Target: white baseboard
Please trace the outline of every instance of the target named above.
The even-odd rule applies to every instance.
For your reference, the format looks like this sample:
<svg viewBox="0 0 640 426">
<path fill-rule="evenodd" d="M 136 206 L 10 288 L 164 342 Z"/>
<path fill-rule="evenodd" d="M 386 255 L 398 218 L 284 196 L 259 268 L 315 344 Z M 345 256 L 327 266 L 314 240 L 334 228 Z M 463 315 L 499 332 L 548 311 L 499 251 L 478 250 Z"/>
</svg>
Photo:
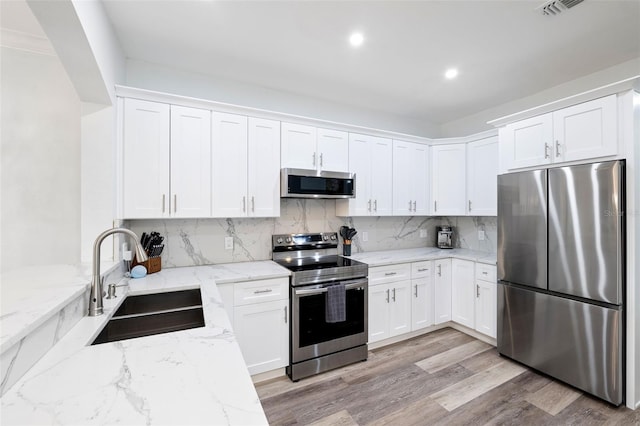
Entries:
<svg viewBox="0 0 640 426">
<path fill-rule="evenodd" d="M 265 372 L 256 374 L 251 376 L 253 383 L 255 384 L 259 383 L 276 378 L 282 377 L 286 375 L 286 368 L 281 368 L 279 369 L 272 370 Z"/>
</svg>

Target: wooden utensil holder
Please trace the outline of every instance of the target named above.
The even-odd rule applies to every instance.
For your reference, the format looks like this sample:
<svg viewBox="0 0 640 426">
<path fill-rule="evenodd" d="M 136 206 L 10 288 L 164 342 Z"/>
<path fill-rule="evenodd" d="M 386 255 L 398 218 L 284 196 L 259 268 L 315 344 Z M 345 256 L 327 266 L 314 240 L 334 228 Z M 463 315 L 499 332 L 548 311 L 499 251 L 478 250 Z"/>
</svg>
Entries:
<svg viewBox="0 0 640 426">
<path fill-rule="evenodd" d="M 147 274 L 158 272 L 161 270 L 161 257 L 159 256 L 149 258 L 146 262 L 138 262 L 134 254 L 134 257 L 132 263 L 132 268 L 137 265 L 144 265 L 147 270 Z"/>
</svg>

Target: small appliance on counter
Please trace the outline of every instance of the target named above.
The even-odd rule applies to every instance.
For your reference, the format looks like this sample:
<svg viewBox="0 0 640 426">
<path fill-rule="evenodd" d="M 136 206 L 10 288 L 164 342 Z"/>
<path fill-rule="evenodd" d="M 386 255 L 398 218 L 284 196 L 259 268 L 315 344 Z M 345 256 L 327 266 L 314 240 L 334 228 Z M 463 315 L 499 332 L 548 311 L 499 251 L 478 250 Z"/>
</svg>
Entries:
<svg viewBox="0 0 640 426">
<path fill-rule="evenodd" d="M 453 249 L 453 231 L 452 227 L 448 226 L 440 226 L 436 227 L 437 235 L 437 247 L 443 249 Z"/>
</svg>

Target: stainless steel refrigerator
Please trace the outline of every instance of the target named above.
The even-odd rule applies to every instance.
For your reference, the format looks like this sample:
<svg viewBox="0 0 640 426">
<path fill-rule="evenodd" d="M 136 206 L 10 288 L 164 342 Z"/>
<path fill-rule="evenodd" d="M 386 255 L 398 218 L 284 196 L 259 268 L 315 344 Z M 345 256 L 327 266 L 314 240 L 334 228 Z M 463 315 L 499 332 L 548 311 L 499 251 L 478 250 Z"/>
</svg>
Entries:
<svg viewBox="0 0 640 426">
<path fill-rule="evenodd" d="M 625 258 L 625 162 L 621 160 L 507 174 L 498 176 L 498 316 L 497 345 L 500 353 L 616 405 L 624 403 Z"/>
</svg>

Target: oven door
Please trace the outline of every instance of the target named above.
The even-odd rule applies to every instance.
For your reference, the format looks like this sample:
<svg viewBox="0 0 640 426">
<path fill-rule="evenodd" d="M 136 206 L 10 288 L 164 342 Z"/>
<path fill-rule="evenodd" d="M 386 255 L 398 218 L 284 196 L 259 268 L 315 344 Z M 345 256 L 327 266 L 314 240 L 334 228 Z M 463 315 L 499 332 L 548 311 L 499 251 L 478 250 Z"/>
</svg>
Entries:
<svg viewBox="0 0 640 426">
<path fill-rule="evenodd" d="M 368 329 L 368 281 L 366 277 L 359 279 L 344 281 L 346 292 L 345 298 L 346 310 L 346 321 L 328 324 L 325 320 L 326 287 L 336 283 L 318 284 L 291 288 L 292 313 L 291 332 L 291 362 L 295 363 L 362 345 L 367 343 Z"/>
</svg>

